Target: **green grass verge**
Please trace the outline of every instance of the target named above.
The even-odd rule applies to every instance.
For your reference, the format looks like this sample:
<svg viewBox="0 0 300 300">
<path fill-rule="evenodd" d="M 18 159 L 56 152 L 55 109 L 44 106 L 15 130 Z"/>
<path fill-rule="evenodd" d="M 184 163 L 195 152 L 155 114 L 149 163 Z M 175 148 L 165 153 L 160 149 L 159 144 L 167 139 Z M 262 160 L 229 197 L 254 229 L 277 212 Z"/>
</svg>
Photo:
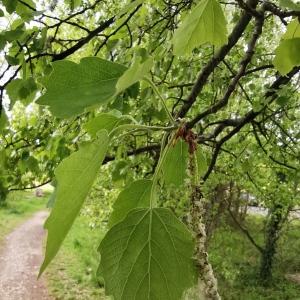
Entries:
<svg viewBox="0 0 300 300">
<path fill-rule="evenodd" d="M 102 282 L 98 280 L 96 274 L 99 262 L 99 256 L 97 252 L 97 248 L 104 234 L 99 228 L 92 229 L 89 225 L 88 217 L 83 216 L 79 216 L 76 220 L 63 245 L 58 254 L 46 271 L 46 275 L 50 292 L 56 299 L 66 300 L 77 299 L 75 300 L 108 299 L 104 294 L 104 290 L 101 286 Z"/>
<path fill-rule="evenodd" d="M 0 245 L 1 245 L 6 235 L 22 222 L 28 218 L 35 212 L 46 208 L 46 204 L 48 200 L 49 194 L 47 193 L 42 197 L 35 197 L 32 191 L 28 192 L 14 192 L 10 193 L 4 205 L 0 207 Z"/>
</svg>

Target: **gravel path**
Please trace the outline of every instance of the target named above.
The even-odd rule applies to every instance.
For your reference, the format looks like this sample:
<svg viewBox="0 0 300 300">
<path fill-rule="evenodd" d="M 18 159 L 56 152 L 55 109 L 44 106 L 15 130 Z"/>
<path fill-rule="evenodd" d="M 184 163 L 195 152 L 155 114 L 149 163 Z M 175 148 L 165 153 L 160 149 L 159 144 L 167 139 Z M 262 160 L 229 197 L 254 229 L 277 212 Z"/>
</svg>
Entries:
<svg viewBox="0 0 300 300">
<path fill-rule="evenodd" d="M 44 234 L 43 225 L 48 213 L 43 211 L 37 213 L 30 219 L 17 228 L 7 236 L 4 246 L 0 251 L 0 300 L 50 300 L 43 278 L 37 281 L 38 270 L 43 258 L 43 251 L 42 246 Z"/>
</svg>

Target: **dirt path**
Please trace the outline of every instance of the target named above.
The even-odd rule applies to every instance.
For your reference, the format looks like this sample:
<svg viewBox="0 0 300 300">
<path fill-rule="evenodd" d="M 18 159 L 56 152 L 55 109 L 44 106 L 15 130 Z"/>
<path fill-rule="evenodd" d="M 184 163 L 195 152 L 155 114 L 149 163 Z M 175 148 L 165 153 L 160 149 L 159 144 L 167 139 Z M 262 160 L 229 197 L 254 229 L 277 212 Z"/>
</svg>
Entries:
<svg viewBox="0 0 300 300">
<path fill-rule="evenodd" d="M 37 281 L 37 275 L 43 256 L 42 246 L 44 234 L 43 224 L 48 214 L 47 212 L 42 211 L 37 213 L 30 219 L 17 228 L 6 237 L 6 241 L 0 252 L 0 300 L 49 300 L 51 299 L 47 294 L 44 278 Z"/>
</svg>

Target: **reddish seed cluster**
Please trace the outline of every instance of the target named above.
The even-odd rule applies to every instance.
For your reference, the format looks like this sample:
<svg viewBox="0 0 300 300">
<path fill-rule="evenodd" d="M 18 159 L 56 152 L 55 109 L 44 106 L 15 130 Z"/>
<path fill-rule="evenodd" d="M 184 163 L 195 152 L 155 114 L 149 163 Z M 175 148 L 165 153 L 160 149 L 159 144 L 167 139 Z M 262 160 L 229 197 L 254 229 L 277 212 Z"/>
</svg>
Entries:
<svg viewBox="0 0 300 300">
<path fill-rule="evenodd" d="M 176 133 L 175 137 L 174 138 L 174 145 L 178 139 L 179 138 L 181 138 L 188 143 L 189 147 L 189 153 L 192 154 L 196 151 L 197 147 L 197 136 L 191 129 L 187 129 L 185 125 L 183 124 L 184 125 L 180 127 Z"/>
</svg>

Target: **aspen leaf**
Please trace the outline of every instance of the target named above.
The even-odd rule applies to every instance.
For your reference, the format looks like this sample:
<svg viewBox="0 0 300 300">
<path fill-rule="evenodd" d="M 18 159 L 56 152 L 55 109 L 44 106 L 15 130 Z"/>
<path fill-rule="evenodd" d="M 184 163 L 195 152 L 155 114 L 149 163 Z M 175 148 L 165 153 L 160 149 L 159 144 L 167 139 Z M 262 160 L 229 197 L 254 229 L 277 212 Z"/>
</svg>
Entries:
<svg viewBox="0 0 300 300">
<path fill-rule="evenodd" d="M 83 203 L 90 190 L 104 159 L 107 149 L 109 140 L 107 132 L 104 130 L 98 133 L 98 139 L 93 142 L 84 145 L 76 152 L 72 154 L 61 162 L 55 171 L 55 175 L 57 181 L 56 196 L 53 208 L 50 215 L 45 223 L 45 227 L 48 231 L 45 258 L 40 270 L 40 276 L 45 269 L 57 253 L 63 241 L 71 227 L 75 219 L 78 214 Z"/>
<path fill-rule="evenodd" d="M 155 300 L 159 299 L 164 300 L 177 300 L 181 299 L 183 292 L 194 284 L 195 280 L 193 263 L 192 258 L 194 246 L 192 235 L 188 230 L 185 225 L 178 220 L 170 210 L 164 208 L 142 209 L 134 209 L 127 215 L 125 219 L 118 223 L 110 229 L 100 244 L 99 249 L 101 256 L 100 270 L 105 282 L 106 293 L 113 296 L 115 300 L 126 300 L 130 299 L 141 300 Z"/>
<path fill-rule="evenodd" d="M 227 41 L 227 37 L 226 20 L 220 4 L 217 0 L 201 0 L 192 10 L 190 14 L 186 16 L 182 23 L 175 32 L 173 37 L 174 53 L 176 55 L 181 55 L 190 54 L 194 48 L 206 43 L 209 43 L 218 47 L 224 45 Z"/>
</svg>

